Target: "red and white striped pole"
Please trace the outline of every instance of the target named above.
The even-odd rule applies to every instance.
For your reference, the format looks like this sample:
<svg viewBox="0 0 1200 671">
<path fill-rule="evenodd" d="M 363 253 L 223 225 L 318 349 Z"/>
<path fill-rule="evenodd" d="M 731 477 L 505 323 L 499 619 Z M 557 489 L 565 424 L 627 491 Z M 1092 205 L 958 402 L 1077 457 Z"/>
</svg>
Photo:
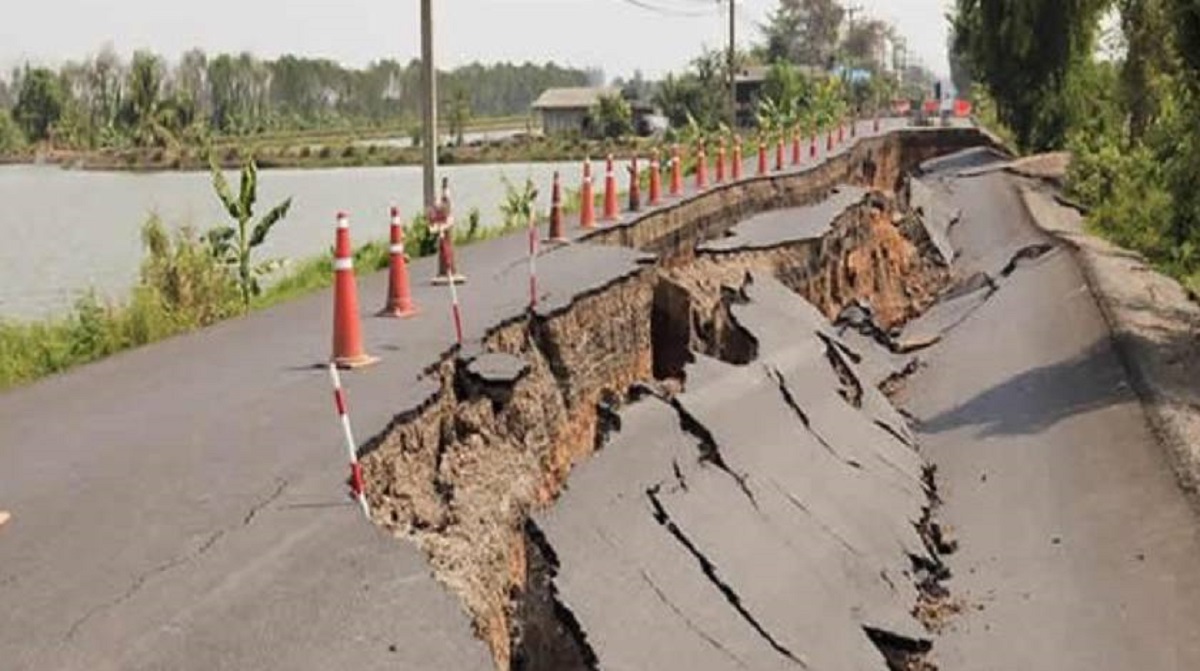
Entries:
<svg viewBox="0 0 1200 671">
<path fill-rule="evenodd" d="M 351 489 L 365 517 L 370 521 L 370 510 L 366 497 L 361 465 L 358 459 L 356 445 L 353 435 L 347 409 L 347 405 L 337 365 L 332 362 L 329 366 L 330 379 L 333 385 L 335 405 L 341 424 L 351 471 Z"/>
<path fill-rule="evenodd" d="M 457 344 L 461 346 L 463 343 L 463 330 L 461 312 L 456 286 L 456 282 L 452 279 L 448 284 L 450 291 L 452 302 L 452 313 L 454 324 Z M 449 245 L 449 239 L 446 233 L 446 229 L 444 227 L 439 233 L 439 242 L 443 245 Z M 453 266 L 450 273 L 454 273 Z"/>
<path fill-rule="evenodd" d="M 456 336 L 456 342 L 461 346 L 463 342 L 463 332 L 461 314 L 456 285 L 459 277 L 453 255 L 451 232 L 453 228 L 453 216 L 447 204 L 443 206 L 431 208 L 428 215 L 430 229 L 437 233 L 439 249 L 442 257 L 447 259 L 447 283 L 451 295 L 452 307 L 452 313 Z"/>
</svg>

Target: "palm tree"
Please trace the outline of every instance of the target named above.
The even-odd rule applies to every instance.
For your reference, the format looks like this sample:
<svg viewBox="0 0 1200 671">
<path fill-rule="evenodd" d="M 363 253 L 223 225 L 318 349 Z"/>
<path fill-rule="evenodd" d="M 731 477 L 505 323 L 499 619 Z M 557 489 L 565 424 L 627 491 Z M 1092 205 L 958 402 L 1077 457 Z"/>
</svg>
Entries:
<svg viewBox="0 0 1200 671">
<path fill-rule="evenodd" d="M 134 54 L 131 64 L 128 80 L 127 116 L 135 145 L 143 146 L 166 146 L 175 144 L 174 138 L 164 122 L 168 113 L 162 106 L 160 98 L 163 81 L 163 66 L 158 57 L 149 52 L 139 51 Z"/>
</svg>

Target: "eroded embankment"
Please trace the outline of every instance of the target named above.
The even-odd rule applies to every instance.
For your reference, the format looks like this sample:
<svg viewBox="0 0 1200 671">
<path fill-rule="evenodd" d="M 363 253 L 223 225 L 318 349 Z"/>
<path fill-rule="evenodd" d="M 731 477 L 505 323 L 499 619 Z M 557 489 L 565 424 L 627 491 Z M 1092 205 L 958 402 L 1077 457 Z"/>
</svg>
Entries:
<svg viewBox="0 0 1200 671">
<path fill-rule="evenodd" d="M 870 303 L 885 329 L 920 312 L 944 279 L 944 270 L 925 250 L 929 245 L 920 227 L 887 192 L 872 192 L 846 205 L 819 235 L 782 240 L 752 249 L 696 250 L 696 243 L 726 232 L 735 220 L 700 217 L 700 225 L 676 211 L 661 222 L 622 228 L 622 241 L 661 251 L 660 262 L 634 270 L 548 314 L 531 313 L 492 329 L 477 347 L 451 355 L 428 371 L 440 389 L 421 409 L 397 419 L 363 459 L 376 521 L 419 544 L 428 554 L 436 576 L 461 598 L 479 633 L 492 650 L 498 668 L 592 668 L 598 662 L 583 627 L 555 595 L 554 579 L 560 563 L 554 548 L 529 521 L 531 513 L 548 509 L 564 490 L 572 467 L 590 457 L 624 421 L 619 410 L 636 395 L 650 389 L 667 400 L 684 385 L 685 367 L 697 351 L 737 365 L 757 359 L 759 340 L 734 324 L 730 307 L 740 301 L 748 272 L 778 279 L 831 317 L 854 301 Z M 850 176 L 865 186 L 898 184 L 901 167 L 936 150 L 928 135 L 907 155 L 903 141 L 892 136 L 873 149 L 868 167 Z M 648 499 L 659 504 L 652 517 L 719 588 L 723 581 L 714 565 L 671 515 L 661 487 Z M 783 658 L 802 664 L 801 654 L 782 642 L 744 604 L 728 584 L 723 600 Z M 762 180 L 744 188 L 773 190 L 775 195 L 749 199 L 754 209 L 784 193 L 830 193 L 833 183 L 804 186 L 804 178 Z M 736 476 L 695 421 L 676 404 L 680 424 L 700 442 L 699 461 Z M 864 626 L 874 643 L 891 650 L 918 639 L 900 626 Z M 730 194 L 716 193 L 679 206 L 720 211 Z M 908 541 L 892 549 L 900 560 L 926 553 Z M 841 397 L 861 402 L 862 386 L 845 383 Z M 928 507 L 928 492 L 909 483 L 903 487 Z M 900 574 L 885 576 L 885 582 L 913 582 Z M 916 524 L 910 504 L 901 519 Z M 906 428 L 893 425 L 887 435 L 901 436 Z M 690 465 L 677 467 L 681 483 Z"/>
</svg>

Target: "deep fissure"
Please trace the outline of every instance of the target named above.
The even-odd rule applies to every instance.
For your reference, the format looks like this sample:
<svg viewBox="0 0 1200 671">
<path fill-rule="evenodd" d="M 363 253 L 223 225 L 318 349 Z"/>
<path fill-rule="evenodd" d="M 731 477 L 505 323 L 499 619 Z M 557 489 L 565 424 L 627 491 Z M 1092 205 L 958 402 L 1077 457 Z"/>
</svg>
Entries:
<svg viewBox="0 0 1200 671">
<path fill-rule="evenodd" d="M 550 505 L 565 486 L 572 465 L 603 448 L 609 435 L 621 430 L 620 406 L 649 390 L 675 408 L 681 428 L 696 439 L 702 460 L 732 477 L 748 500 L 758 506 L 744 474 L 735 473 L 723 459 L 716 438 L 674 397 L 697 350 L 738 365 L 757 359 L 757 342 L 730 317 L 730 305 L 746 299 L 739 291 L 750 271 L 772 274 L 831 318 L 852 301 L 883 294 L 884 328 L 918 313 L 932 301 L 945 276 L 932 265 L 890 248 L 909 244 L 894 224 L 890 198 L 873 195 L 839 218 L 825 238 L 804 240 L 757 252 L 716 256 L 697 253 L 691 245 L 725 231 L 737 215 L 786 204 L 781 190 L 751 207 L 726 210 L 725 219 L 670 220 L 679 227 L 664 237 L 653 217 L 632 228 L 599 232 L 594 242 L 615 242 L 663 252 L 658 265 L 645 266 L 549 314 L 527 314 L 488 333 L 482 350 L 512 354 L 527 361 L 529 370 L 507 384 L 490 383 L 487 388 L 460 384 L 456 351 L 428 371 L 443 383 L 436 397 L 393 423 L 365 457 L 377 520 L 416 541 L 430 556 L 435 574 L 462 598 L 479 634 L 488 644 L 499 668 L 595 668 L 599 665 L 582 625 L 557 597 L 553 580 L 560 567 L 546 538 L 530 523 L 529 512 Z M 902 174 L 934 147 L 898 151 L 899 158 L 883 150 L 869 158 L 871 185 L 893 189 Z M 856 355 L 827 340 L 827 356 L 847 386 L 847 401 L 861 403 L 862 388 L 843 358 L 854 361 Z M 678 463 L 674 465 L 674 485 L 685 492 L 688 484 Z M 862 179 L 866 171 L 851 159 L 851 178 Z M 792 398 L 788 401 L 807 428 L 809 419 Z M 800 660 L 763 631 L 779 653 Z M 774 371 L 782 395 L 789 400 L 781 375 Z M 818 185 L 810 193 L 828 193 Z"/>
<path fill-rule="evenodd" d="M 808 666 L 787 648 L 778 642 L 745 607 L 736 591 L 727 583 L 721 579 L 715 566 L 670 517 L 658 497 L 659 487 L 647 489 L 646 494 L 652 506 L 654 519 L 668 531 L 671 535 L 699 564 L 702 572 L 743 620 L 779 654 L 803 668 Z"/>
</svg>

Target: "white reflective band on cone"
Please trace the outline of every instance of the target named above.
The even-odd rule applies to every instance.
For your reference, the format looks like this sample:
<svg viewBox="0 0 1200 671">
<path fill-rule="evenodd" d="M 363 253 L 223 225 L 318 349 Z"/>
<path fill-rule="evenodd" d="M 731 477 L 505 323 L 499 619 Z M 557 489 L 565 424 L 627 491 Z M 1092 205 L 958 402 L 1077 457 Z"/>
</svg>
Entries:
<svg viewBox="0 0 1200 671">
<path fill-rule="evenodd" d="M 349 228 L 349 219 L 346 217 L 339 217 L 337 220 L 337 227 L 340 229 Z"/>
<path fill-rule="evenodd" d="M 390 254 L 404 254 L 405 249 L 403 244 L 392 244 L 389 248 Z"/>
<path fill-rule="evenodd" d="M 353 268 L 353 258 L 336 258 L 333 265 L 335 271 L 352 270 Z"/>
</svg>

